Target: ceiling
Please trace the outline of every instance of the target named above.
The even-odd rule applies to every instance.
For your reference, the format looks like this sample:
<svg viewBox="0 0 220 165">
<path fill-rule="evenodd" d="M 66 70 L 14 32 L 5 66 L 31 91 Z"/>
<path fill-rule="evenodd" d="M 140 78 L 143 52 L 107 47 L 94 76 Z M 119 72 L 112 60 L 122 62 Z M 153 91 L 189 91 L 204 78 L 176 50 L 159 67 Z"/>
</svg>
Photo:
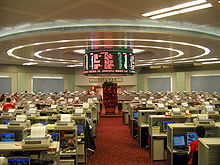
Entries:
<svg viewBox="0 0 220 165">
<path fill-rule="evenodd" d="M 204 9 L 153 20 L 148 17 L 143 17 L 142 14 L 148 12 L 192 1 L 194 0 L 140 0 L 136 1 L 126 0 L 48 0 L 44 1 L 34 0 L 0 0 L 0 63 L 20 65 L 27 62 L 37 62 L 39 66 L 67 67 L 69 64 L 80 68 L 83 64 L 83 57 L 81 51 L 90 48 L 94 49 L 101 48 L 132 48 L 136 56 L 136 66 L 172 65 L 180 66 L 198 64 L 209 62 L 219 63 L 220 59 L 220 3 L 216 0 L 207 0 L 207 3 L 211 3 L 212 7 Z"/>
</svg>

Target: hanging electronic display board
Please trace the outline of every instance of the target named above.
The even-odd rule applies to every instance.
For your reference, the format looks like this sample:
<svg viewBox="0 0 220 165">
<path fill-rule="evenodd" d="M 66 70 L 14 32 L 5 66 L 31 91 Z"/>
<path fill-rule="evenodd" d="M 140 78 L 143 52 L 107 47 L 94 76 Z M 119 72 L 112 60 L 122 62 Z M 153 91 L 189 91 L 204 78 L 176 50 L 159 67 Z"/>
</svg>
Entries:
<svg viewBox="0 0 220 165">
<path fill-rule="evenodd" d="M 108 74 L 115 75 L 130 75 L 135 73 L 135 55 L 133 54 L 131 49 L 104 49 L 92 49 L 90 50 L 86 50 L 86 52 L 84 56 L 84 69 L 83 74 L 86 75 L 101 75 L 99 74 L 106 75 L 110 75 Z"/>
</svg>

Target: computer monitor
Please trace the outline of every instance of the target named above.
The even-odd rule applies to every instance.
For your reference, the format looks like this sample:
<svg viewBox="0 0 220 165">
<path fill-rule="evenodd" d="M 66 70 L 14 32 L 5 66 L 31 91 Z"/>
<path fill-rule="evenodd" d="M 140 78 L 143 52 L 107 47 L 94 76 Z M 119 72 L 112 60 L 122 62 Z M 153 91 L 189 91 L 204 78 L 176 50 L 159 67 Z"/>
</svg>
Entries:
<svg viewBox="0 0 220 165">
<path fill-rule="evenodd" d="M 3 121 L 3 124 L 7 124 L 12 121 Z"/>
<path fill-rule="evenodd" d="M 167 131 L 168 127 L 167 124 L 174 123 L 173 121 L 164 121 L 163 124 L 163 131 Z"/>
<path fill-rule="evenodd" d="M 84 133 L 84 125 L 82 124 L 77 124 L 77 132 L 80 133 Z"/>
<path fill-rule="evenodd" d="M 176 147 L 186 146 L 185 139 L 184 135 L 174 135 L 173 138 L 173 146 Z"/>
<path fill-rule="evenodd" d="M 45 122 L 40 122 L 41 124 L 46 125 L 48 124 Z"/>
<path fill-rule="evenodd" d="M 138 112 L 133 112 L 134 119 L 138 119 Z"/>
<path fill-rule="evenodd" d="M 11 142 L 15 141 L 15 134 L 13 133 L 2 133 L 1 136 L 1 141 L 4 142 Z"/>
<path fill-rule="evenodd" d="M 60 134 L 58 133 L 50 133 L 51 136 L 53 141 L 60 141 Z"/>
<path fill-rule="evenodd" d="M 30 162 L 30 158 L 26 157 L 28 158 L 24 157 L 18 157 L 14 158 L 12 157 L 10 158 L 9 156 L 8 161 L 8 165 L 30 165 L 31 163 Z"/>
<path fill-rule="evenodd" d="M 188 145 L 189 143 L 198 139 L 198 137 L 196 133 L 197 132 L 187 132 L 187 141 Z"/>
</svg>

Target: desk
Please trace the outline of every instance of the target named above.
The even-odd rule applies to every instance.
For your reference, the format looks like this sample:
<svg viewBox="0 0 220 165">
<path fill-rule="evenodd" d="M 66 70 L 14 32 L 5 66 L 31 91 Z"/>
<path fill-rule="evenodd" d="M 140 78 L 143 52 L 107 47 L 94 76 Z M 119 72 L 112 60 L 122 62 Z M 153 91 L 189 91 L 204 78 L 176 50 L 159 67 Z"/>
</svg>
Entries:
<svg viewBox="0 0 220 165">
<path fill-rule="evenodd" d="M 48 124 L 47 123 L 46 128 L 48 131 L 48 133 L 59 133 L 60 135 L 59 139 L 60 143 L 60 151 L 61 163 L 64 161 L 69 160 L 67 161 L 72 161 L 77 165 L 78 162 L 81 161 L 85 162 L 86 160 L 86 154 L 84 153 L 78 152 L 79 147 L 83 145 L 81 144 L 79 144 L 78 141 L 77 130 L 76 125 L 72 126 L 68 126 L 60 128 L 59 127 L 55 127 L 55 124 Z M 68 140 L 72 141 L 73 145 L 67 145 Z M 83 146 L 85 146 L 84 143 Z M 83 151 L 85 151 L 84 149 Z M 76 140 L 73 140 L 74 139 Z"/>
<path fill-rule="evenodd" d="M 167 125 L 164 124 L 165 120 L 167 122 L 182 123 L 186 122 L 188 119 L 188 117 L 182 116 L 176 117 L 161 115 L 150 115 L 149 118 L 149 132 L 151 144 L 150 146 L 151 150 L 150 154 L 151 158 L 151 160 L 163 160 L 167 159 L 167 132 L 166 134 L 167 129 Z M 153 129 L 155 128 L 156 130 Z"/>
<path fill-rule="evenodd" d="M 141 123 L 140 125 L 138 124 L 139 129 L 138 130 L 138 143 L 140 147 L 145 147 L 149 145 L 148 141 L 149 131 L 149 124 L 147 123 Z"/>
<path fill-rule="evenodd" d="M 198 154 L 198 161 L 199 165 L 219 165 L 220 146 L 220 137 L 216 138 L 201 138 L 199 139 Z"/>
<path fill-rule="evenodd" d="M 145 147 L 149 145 L 148 139 L 149 133 L 149 116 L 153 114 L 161 113 L 165 113 L 167 111 L 165 110 L 158 110 L 151 109 L 147 110 L 138 110 L 138 129 L 137 134 L 138 132 L 138 143 L 140 147 Z"/>
<path fill-rule="evenodd" d="M 24 152 L 24 156 L 25 155 L 29 154 L 28 157 L 32 157 L 32 153 L 27 151 L 37 151 L 33 153 L 34 154 L 36 158 L 36 154 L 38 155 L 37 158 L 38 157 L 37 159 L 44 161 L 48 161 L 53 160 L 57 162 L 57 164 L 60 164 L 60 151 L 59 142 L 57 142 L 53 141 L 48 148 L 34 148 L 34 146 L 33 144 L 33 148 L 27 148 L 23 149 L 22 146 L 22 141 L 19 141 L 15 142 L 0 142 L 0 152 L 1 154 L 5 154 L 8 156 L 10 156 L 13 152 L 13 156 L 16 156 L 16 152 Z M 50 150 L 53 150 L 53 152 L 50 152 Z M 19 154 L 18 156 L 20 156 Z"/>
<path fill-rule="evenodd" d="M 182 123 L 183 124 L 179 123 L 175 124 L 170 124 L 168 125 L 167 140 L 168 155 L 168 159 L 169 165 L 177 165 L 175 164 L 181 165 L 186 163 L 188 159 L 188 156 L 187 151 L 178 151 L 174 149 L 173 144 L 173 136 L 176 135 L 186 135 L 187 132 L 195 132 L 195 129 L 196 127 L 194 123 L 189 124 L 191 123 L 186 124 Z M 205 127 L 206 129 L 206 136 L 210 138 L 216 137 L 220 137 L 220 124 L 219 122 L 215 124 L 215 127 Z"/>
<path fill-rule="evenodd" d="M 158 133 L 154 133 L 154 132 L 150 134 L 150 139 L 151 143 L 150 148 L 151 148 L 150 150 L 150 154 L 151 160 L 165 160 L 166 158 L 166 153 L 165 155 L 166 151 L 165 153 L 166 144 L 167 134 L 165 133 L 160 132 Z"/>
<path fill-rule="evenodd" d="M 168 125 L 167 138 L 167 143 L 168 155 L 168 159 L 169 165 L 186 165 L 188 161 L 189 157 L 187 151 L 177 151 L 173 146 L 173 136 L 176 135 L 180 135 L 178 134 L 184 135 L 188 132 L 195 132 L 196 125 L 195 127 L 194 123 L 187 124 L 183 123 L 177 123 L 175 124 L 170 124 Z"/>
<path fill-rule="evenodd" d="M 25 135 L 26 133 L 27 128 L 19 128 L 18 126 L 18 129 L 14 129 L 8 128 L 8 125 L 6 124 L 0 124 L 0 142 L 2 139 L 1 133 L 11 133 L 15 134 L 15 141 L 21 141 Z"/>
<path fill-rule="evenodd" d="M 128 124 L 129 120 L 128 122 L 129 118 L 129 114 L 128 110 L 122 110 L 122 114 L 123 124 L 128 125 Z"/>
</svg>

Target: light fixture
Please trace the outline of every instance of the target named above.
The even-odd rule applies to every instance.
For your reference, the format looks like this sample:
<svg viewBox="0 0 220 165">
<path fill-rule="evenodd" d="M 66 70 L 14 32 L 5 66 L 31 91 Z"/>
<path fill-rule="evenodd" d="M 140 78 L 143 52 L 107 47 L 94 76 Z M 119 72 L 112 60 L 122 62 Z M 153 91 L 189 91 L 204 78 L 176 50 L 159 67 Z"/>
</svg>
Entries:
<svg viewBox="0 0 220 165">
<path fill-rule="evenodd" d="M 77 49 L 79 50 L 74 50 L 74 52 L 82 54 L 85 54 L 85 49 Z"/>
<path fill-rule="evenodd" d="M 24 63 L 21 65 L 35 65 L 39 63 L 34 62 L 27 62 L 29 63 Z"/>
<path fill-rule="evenodd" d="M 202 62 L 202 64 L 220 64 L 220 61 L 212 61 L 210 62 Z"/>
<path fill-rule="evenodd" d="M 172 62 L 161 62 L 157 63 L 154 63 L 154 65 L 159 65 L 172 64 Z"/>
<path fill-rule="evenodd" d="M 148 16 L 151 16 L 167 12 L 174 10 L 180 9 L 183 8 L 192 6 L 204 3 L 207 1 L 205 0 L 197 0 L 193 1 L 181 4 L 166 8 L 161 9 L 146 13 L 145 13 L 141 15 L 146 17 Z"/>
<path fill-rule="evenodd" d="M 136 64 L 136 66 L 148 66 L 153 64 L 145 63 L 147 64 Z"/>
<path fill-rule="evenodd" d="M 151 68 L 149 69 L 160 69 L 162 67 L 159 65 L 154 65 L 149 67 Z"/>
<path fill-rule="evenodd" d="M 218 58 L 208 58 L 206 59 L 198 59 L 194 61 L 211 61 L 218 60 Z"/>
<path fill-rule="evenodd" d="M 144 52 L 146 50 L 140 49 L 133 49 L 133 52 L 134 54 Z"/>
<path fill-rule="evenodd" d="M 173 63 L 190 63 L 195 61 L 193 60 L 187 60 L 185 61 L 177 61 Z"/>
<path fill-rule="evenodd" d="M 196 62 L 198 63 L 194 63 L 194 66 L 202 66 L 204 64 L 200 63 Z"/>
<path fill-rule="evenodd" d="M 83 66 L 83 64 L 77 64 L 73 65 L 68 65 L 65 67 L 72 67 Z"/>
<path fill-rule="evenodd" d="M 203 53 L 195 56 L 186 58 L 182 58 L 178 60 L 175 60 L 175 58 L 183 56 L 184 54 L 185 53 L 180 50 L 171 48 L 155 46 L 145 45 L 132 45 L 134 49 L 137 49 L 142 50 L 148 48 L 155 49 L 159 49 L 177 53 L 176 55 L 163 58 L 145 60 L 145 62 L 149 62 L 148 63 L 157 61 L 158 62 L 164 60 L 171 62 L 176 61 L 182 61 L 196 59 L 209 55 L 211 50 L 208 48 L 203 46 L 190 43 L 174 41 L 165 40 L 145 39 L 122 39 L 116 38 L 118 39 L 114 39 L 110 38 L 112 39 L 96 39 L 94 40 L 101 41 L 107 40 L 116 41 L 120 41 L 147 42 L 163 43 L 170 44 L 174 44 L 192 47 L 197 48 L 203 50 Z M 70 63 L 81 62 L 77 60 L 70 60 L 58 59 L 49 57 L 45 57 L 41 56 L 42 53 L 49 52 L 47 48 L 47 50 L 41 50 L 34 52 L 34 56 L 41 59 L 45 60 L 41 60 L 29 58 L 19 57 L 13 53 L 17 50 L 26 48 L 37 45 L 43 45 L 55 43 L 61 43 L 62 40 L 56 40 L 54 41 L 50 41 L 38 43 L 35 43 L 14 47 L 8 50 L 7 51 L 8 56 L 19 59 L 20 60 L 24 60 L 36 62 L 50 63 L 51 62 L 55 63 L 72 62 Z M 81 48 L 81 50 L 85 48 L 85 45 L 74 45 L 74 46 L 51 48 L 52 50 L 51 51 L 62 49 L 68 49 Z M 63 40 L 66 42 L 88 41 L 92 40 L 90 39 L 78 39 L 74 40 Z M 130 46 L 128 45 L 97 45 L 101 47 L 104 46 L 121 47 Z"/>
<path fill-rule="evenodd" d="M 68 65 L 65 67 L 75 67 L 75 65 Z"/>
<path fill-rule="evenodd" d="M 157 15 L 150 17 L 150 19 L 157 19 L 166 17 L 174 15 L 181 14 L 189 12 L 198 10 L 207 8 L 212 7 L 212 4 L 210 3 L 206 3 L 208 4 L 204 4 L 197 6 L 192 7 L 179 10 L 166 13 Z"/>
</svg>

